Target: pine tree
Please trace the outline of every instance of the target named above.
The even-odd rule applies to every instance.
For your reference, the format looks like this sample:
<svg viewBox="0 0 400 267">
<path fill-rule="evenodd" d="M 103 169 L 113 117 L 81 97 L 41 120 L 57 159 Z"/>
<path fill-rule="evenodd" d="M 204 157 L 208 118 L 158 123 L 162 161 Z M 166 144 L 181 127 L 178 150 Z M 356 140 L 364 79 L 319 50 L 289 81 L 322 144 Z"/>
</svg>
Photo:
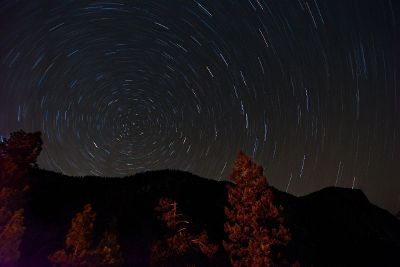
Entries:
<svg viewBox="0 0 400 267">
<path fill-rule="evenodd" d="M 14 212 L 17 208 L 20 201 L 16 201 L 19 196 L 19 194 L 18 190 L 12 188 L 6 187 L 0 189 L 0 233 L 3 228 L 7 224 Z"/>
<path fill-rule="evenodd" d="M 32 168 L 37 167 L 37 160 L 42 148 L 41 132 L 31 133 L 25 133 L 23 130 L 11 133 L 9 138 L 0 143 L 0 187 L 10 186 L 23 188 L 26 185 L 27 181 L 22 179 L 26 177 L 25 176 Z"/>
<path fill-rule="evenodd" d="M 118 243 L 118 236 L 116 228 L 116 222 L 114 221 L 110 226 L 108 230 L 104 232 L 103 236 L 97 248 L 96 249 L 94 254 L 97 259 L 98 266 L 120 266 L 123 264 L 123 260 L 122 255 L 120 250 L 120 246 Z"/>
<path fill-rule="evenodd" d="M 9 138 L 0 143 L 0 266 L 11 266 L 16 264 L 20 256 L 19 247 L 25 228 L 23 225 L 24 215 L 23 217 L 24 194 L 29 188 L 27 179 L 27 174 L 32 168 L 37 166 L 36 162 L 40 152 L 42 143 L 40 136 L 40 132 L 34 133 L 25 133 L 26 132 L 22 131 L 11 133 Z"/>
<path fill-rule="evenodd" d="M 16 266 L 20 255 L 19 247 L 21 242 L 22 236 L 26 228 L 23 225 L 24 216 L 23 215 L 23 209 L 21 209 L 14 212 L 14 213 L 8 221 L 6 225 L 5 225 L 0 233 L 0 266 L 9 267 Z"/>
<path fill-rule="evenodd" d="M 92 210 L 92 206 L 90 204 L 86 204 L 82 212 L 76 214 L 76 215 L 72 220 L 71 227 L 67 235 L 66 240 L 66 248 L 58 251 L 53 254 L 49 257 L 49 261 L 55 266 L 91 266 L 91 256 L 90 249 L 92 245 L 93 232 L 94 224 L 96 217 L 96 213 Z"/>
<path fill-rule="evenodd" d="M 274 206 L 273 199 L 273 194 L 263 174 L 263 170 L 261 166 L 257 166 L 250 158 L 240 151 L 235 161 L 231 178 L 236 184 L 228 187 L 228 196 L 229 206 L 224 209 L 228 220 L 223 227 L 228 236 L 228 240 L 223 242 L 224 248 L 228 253 L 232 266 L 260 266 L 265 267 L 272 266 L 276 266 L 280 260 L 276 251 L 280 246 L 285 246 L 291 238 L 289 231 L 282 225 L 283 219 L 281 215 L 282 208 Z"/>
<path fill-rule="evenodd" d="M 22 130 L 15 132 L 11 133 L 9 138 L 5 139 L 0 145 L 0 155 L 5 153 L 8 157 L 12 158 L 15 163 L 20 166 L 29 167 L 33 167 L 37 166 L 36 161 L 41 151 L 42 147 L 41 132 L 27 133 Z"/>
<path fill-rule="evenodd" d="M 86 204 L 83 211 L 77 214 L 72 220 L 71 227 L 66 238 L 66 248 L 57 251 L 48 257 L 53 266 L 70 267 L 78 266 L 83 267 L 112 267 L 121 266 L 123 262 L 120 250 L 120 246 L 117 241 L 117 235 L 116 228 L 113 226 L 103 234 L 103 237 L 97 247 L 93 249 L 93 237 L 94 225 L 96 218 L 96 214 L 93 210 L 91 204 Z"/>
<path fill-rule="evenodd" d="M 192 235 L 191 242 L 194 244 L 198 247 L 202 254 L 206 255 L 208 258 L 212 258 L 214 256 L 218 249 L 218 246 L 213 244 L 210 244 L 208 240 L 208 236 L 207 231 L 203 230 L 199 235 L 193 236 Z"/>
<path fill-rule="evenodd" d="M 208 233 L 204 230 L 199 234 L 193 234 L 188 230 L 190 223 L 188 219 L 178 212 L 177 203 L 171 199 L 165 198 L 161 198 L 159 202 L 159 206 L 155 209 L 161 213 L 161 219 L 165 224 L 168 230 L 166 237 L 162 240 L 156 241 L 153 245 L 151 251 L 151 266 L 176 266 L 185 265 L 196 256 L 203 255 L 211 259 L 218 250 L 218 245 L 210 244 L 208 240 Z"/>
</svg>

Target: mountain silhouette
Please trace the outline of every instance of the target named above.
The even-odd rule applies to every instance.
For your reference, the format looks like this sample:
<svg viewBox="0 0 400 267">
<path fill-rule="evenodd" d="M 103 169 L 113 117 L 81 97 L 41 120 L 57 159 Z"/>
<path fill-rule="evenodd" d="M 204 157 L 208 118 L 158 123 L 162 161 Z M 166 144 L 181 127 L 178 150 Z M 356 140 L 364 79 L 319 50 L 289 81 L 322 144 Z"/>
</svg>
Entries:
<svg viewBox="0 0 400 267">
<path fill-rule="evenodd" d="M 206 179 L 189 173 L 176 170 L 165 170 L 146 172 L 123 178 L 83 177 L 71 177 L 48 171 L 37 169 L 30 172 L 30 190 L 27 196 L 25 212 L 26 231 L 21 244 L 21 266 L 49 266 L 47 256 L 56 250 L 64 247 L 66 234 L 71 224 L 71 220 L 77 212 L 81 211 L 84 204 L 91 203 L 97 214 L 95 229 L 95 240 L 114 217 L 117 222 L 120 242 L 126 266 L 149 266 L 149 249 L 152 243 L 162 236 L 162 226 L 154 209 L 161 197 L 167 197 L 176 200 L 181 211 L 191 218 L 194 227 L 207 230 L 211 242 L 218 244 L 226 237 L 224 231 L 225 214 L 224 209 L 227 202 L 227 193 L 226 186 L 229 182 Z M 293 261 L 297 260 L 304 266 L 400 266 L 398 254 L 400 250 L 400 221 L 387 211 L 371 204 L 361 190 L 329 187 L 305 196 L 297 197 L 273 188 L 275 203 L 282 206 L 285 224 L 292 234 L 292 238 L 285 252 Z M 213 266 L 229 266 L 227 256 L 221 246 L 213 262 Z"/>
</svg>

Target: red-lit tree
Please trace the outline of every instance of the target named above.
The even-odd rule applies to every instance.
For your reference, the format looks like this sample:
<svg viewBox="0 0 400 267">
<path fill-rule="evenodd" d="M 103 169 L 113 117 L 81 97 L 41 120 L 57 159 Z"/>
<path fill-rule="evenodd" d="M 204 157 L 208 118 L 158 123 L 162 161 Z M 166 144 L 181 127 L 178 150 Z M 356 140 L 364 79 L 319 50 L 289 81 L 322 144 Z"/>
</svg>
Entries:
<svg viewBox="0 0 400 267">
<path fill-rule="evenodd" d="M 3 140 L 0 144 L 0 178 L 1 186 L 9 186 L 10 184 L 13 186 L 22 184 L 21 178 L 32 168 L 37 166 L 37 160 L 42 148 L 41 132 L 27 133 L 21 130 L 21 131 L 11 133 L 9 138 Z"/>
<path fill-rule="evenodd" d="M 116 227 L 116 221 L 113 221 L 108 230 L 105 231 L 101 240 L 94 253 L 96 258 L 96 262 L 98 262 L 98 266 L 120 266 L 123 264 L 123 260 L 118 241 L 118 235 Z"/>
<path fill-rule="evenodd" d="M 190 222 L 181 214 L 178 211 L 176 202 L 167 198 L 161 198 L 159 202 L 159 206 L 155 209 L 161 213 L 161 220 L 167 225 L 168 232 L 164 240 L 154 242 L 151 251 L 151 266 L 179 266 L 183 264 L 189 264 L 189 261 L 200 255 L 212 258 L 218 249 L 218 245 L 210 244 L 208 240 L 208 233 L 204 230 L 199 234 L 192 234 L 188 229 Z"/>
<path fill-rule="evenodd" d="M 21 242 L 22 236 L 25 230 L 23 223 L 24 216 L 23 215 L 23 209 L 21 209 L 14 212 L 14 213 L 3 228 L 0 234 L 0 266 L 9 267 L 16 266 L 20 255 L 19 247 Z"/>
<path fill-rule="evenodd" d="M 37 166 L 36 161 L 41 149 L 42 143 L 39 132 L 35 133 L 25 133 L 23 130 L 18 132 L 11 133 L 9 138 L 0 143 L 0 266 L 11 266 L 16 265 L 20 255 L 19 247 L 25 228 L 23 225 L 24 214 L 23 204 L 24 194 L 29 188 L 27 179 L 27 174 L 32 168 Z"/>
<path fill-rule="evenodd" d="M 91 204 L 87 204 L 82 212 L 76 214 L 71 223 L 71 227 L 66 237 L 66 248 L 58 251 L 53 254 L 49 257 L 50 262 L 55 266 L 91 266 L 91 260 L 90 249 L 92 245 L 94 223 L 96 218 L 96 213 L 92 209 Z"/>
<path fill-rule="evenodd" d="M 121 266 L 122 262 L 122 258 L 120 252 L 120 247 L 117 241 L 117 237 L 116 230 L 112 230 L 106 231 L 99 245 L 95 248 L 92 247 L 94 225 L 96 218 L 96 214 L 93 210 L 91 204 L 86 204 L 82 212 L 76 214 L 71 223 L 71 227 L 66 237 L 66 248 L 58 251 L 48 257 L 53 266 L 68 267 L 80 266 L 81 267 L 92 267 L 105 266 L 109 267 L 114 266 Z"/>
<path fill-rule="evenodd" d="M 227 221 L 224 226 L 225 231 L 228 236 L 228 240 L 223 242 L 224 248 L 228 253 L 231 264 L 235 267 L 242 266 L 266 267 L 279 265 L 283 260 L 278 257 L 277 250 L 281 247 L 286 245 L 291 238 L 290 234 L 283 224 L 283 219 L 281 213 L 282 208 L 274 205 L 273 200 L 273 194 L 263 174 L 263 170 L 261 166 L 257 166 L 250 158 L 240 151 L 234 163 L 233 171 L 231 175 L 231 180 L 236 184 L 228 186 L 228 197 L 229 205 L 225 209 L 225 213 L 227 217 Z"/>
</svg>

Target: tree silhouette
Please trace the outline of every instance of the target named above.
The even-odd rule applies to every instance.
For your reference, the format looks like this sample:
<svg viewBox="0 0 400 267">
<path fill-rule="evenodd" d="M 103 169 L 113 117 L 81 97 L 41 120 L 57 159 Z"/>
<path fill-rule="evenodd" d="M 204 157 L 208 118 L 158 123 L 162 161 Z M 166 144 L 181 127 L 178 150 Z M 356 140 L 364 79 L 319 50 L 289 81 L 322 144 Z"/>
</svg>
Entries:
<svg viewBox="0 0 400 267">
<path fill-rule="evenodd" d="M 198 258 L 204 258 L 205 255 L 208 258 L 212 258 L 218 249 L 218 245 L 210 244 L 208 240 L 208 233 L 204 230 L 199 234 L 196 235 L 189 232 L 188 228 L 190 224 L 189 220 L 179 213 L 176 202 L 167 198 L 161 198 L 159 202 L 159 206 L 155 209 L 161 213 L 161 219 L 165 224 L 168 230 L 166 237 L 162 240 L 154 243 L 151 249 L 151 266 L 177 266 L 186 265 L 194 262 Z"/>
<path fill-rule="evenodd" d="M 110 266 L 120 266 L 122 263 L 122 258 L 120 252 L 120 247 L 117 242 L 117 235 L 115 229 L 111 229 L 105 232 L 101 241 L 98 247 L 94 249 L 92 248 L 94 224 L 96 219 L 96 214 L 93 210 L 91 204 L 86 204 L 83 211 L 79 213 L 72 219 L 71 226 L 66 238 L 66 248 L 58 251 L 48 257 L 53 266 L 70 267 L 76 266 L 85 267 Z"/>
<path fill-rule="evenodd" d="M 261 166 L 257 166 L 250 158 L 240 151 L 235 161 L 231 178 L 236 184 L 228 187 L 228 196 L 229 206 L 225 208 L 225 213 L 228 219 L 224 226 L 225 231 L 228 236 L 228 240 L 223 242 L 224 248 L 228 253 L 232 266 L 270 266 L 283 265 L 283 259 L 279 258 L 277 251 L 280 247 L 286 245 L 291 238 L 289 231 L 282 225 L 283 219 L 280 213 L 282 209 L 277 207 L 273 204 L 273 193 L 269 187 L 266 179 L 263 175 L 263 170 Z"/>
<path fill-rule="evenodd" d="M 0 266 L 15 266 L 20 256 L 19 247 L 25 228 L 23 225 L 24 213 L 23 205 L 24 203 L 24 194 L 29 188 L 27 179 L 27 175 L 30 170 L 37 166 L 36 162 L 40 152 L 42 143 L 40 136 L 41 132 L 31 133 L 26 133 L 22 131 L 10 133 L 9 138 L 0 143 Z"/>
</svg>

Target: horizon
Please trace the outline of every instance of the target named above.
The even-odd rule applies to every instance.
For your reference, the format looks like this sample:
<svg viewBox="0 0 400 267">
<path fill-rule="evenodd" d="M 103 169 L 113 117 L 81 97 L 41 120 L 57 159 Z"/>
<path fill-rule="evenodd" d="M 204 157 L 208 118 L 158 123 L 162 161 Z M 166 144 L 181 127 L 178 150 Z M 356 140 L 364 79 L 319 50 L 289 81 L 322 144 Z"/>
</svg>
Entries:
<svg viewBox="0 0 400 267">
<path fill-rule="evenodd" d="M 319 0 L 277 1 L 273 0 L 169 1 L 110 0 L 106 2 L 80 1 L 7 1 L 0 2 L 0 140 L 17 129 L 42 132 L 43 150 L 38 161 L 39 167 L 75 176 L 92 175 L 119 177 L 147 170 L 176 169 L 215 179 L 228 179 L 236 153 L 242 150 L 264 168 L 264 176 L 277 188 L 295 195 L 304 195 L 328 186 L 361 188 L 373 203 L 392 211 L 400 210 L 400 82 L 400 2 L 391 0 Z"/>
<path fill-rule="evenodd" d="M 73 176 L 54 171 L 40 168 L 36 170 L 52 173 L 56 175 L 64 176 L 67 178 L 79 178 L 77 179 L 86 178 L 91 178 L 95 179 L 97 178 L 107 180 L 115 178 L 118 179 L 134 178 L 137 175 L 150 175 L 153 173 L 172 172 L 176 172 L 185 173 L 197 178 L 202 179 L 209 181 L 213 181 L 219 183 L 219 182 L 224 183 L 228 182 L 229 183 L 234 183 L 234 181 L 227 179 L 223 180 L 219 180 L 208 177 L 204 177 L 194 173 L 187 171 L 176 169 L 164 169 L 150 170 L 146 170 L 142 172 L 138 172 L 131 175 L 114 177 L 104 176 L 87 175 L 83 176 Z M 334 186 L 330 186 L 322 187 L 314 191 L 306 193 L 302 195 L 295 195 L 280 189 L 276 187 L 272 184 L 268 182 L 267 176 L 266 179 L 270 186 L 281 192 L 297 197 L 306 197 L 309 195 L 322 191 L 326 189 L 335 189 L 342 190 L 340 189 L 360 191 L 367 199 L 371 204 L 375 205 L 380 208 L 385 210 L 396 216 L 400 211 L 400 210 L 391 210 L 386 207 L 381 206 L 376 203 L 372 202 L 366 194 L 361 188 L 340 187 Z"/>
</svg>

